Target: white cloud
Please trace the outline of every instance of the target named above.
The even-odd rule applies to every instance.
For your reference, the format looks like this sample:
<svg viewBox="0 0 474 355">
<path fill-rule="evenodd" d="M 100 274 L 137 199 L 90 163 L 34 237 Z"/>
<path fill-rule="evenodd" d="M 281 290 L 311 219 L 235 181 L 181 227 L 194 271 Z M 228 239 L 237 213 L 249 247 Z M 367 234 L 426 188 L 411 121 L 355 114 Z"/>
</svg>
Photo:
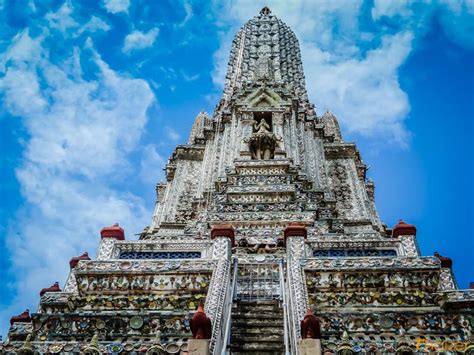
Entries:
<svg viewBox="0 0 474 355">
<path fill-rule="evenodd" d="M 172 128 L 168 126 L 167 125 L 164 129 L 164 130 L 166 134 L 169 139 L 176 142 L 177 141 L 181 139 L 180 133 L 179 135 L 173 128 Z"/>
<path fill-rule="evenodd" d="M 67 263 L 70 258 L 87 250 L 93 255 L 98 243 L 98 232 L 102 226 L 118 222 L 123 225 L 129 237 L 138 232 L 149 222 L 150 212 L 146 210 L 141 199 L 128 191 L 125 182 L 135 175 L 129 160 L 129 153 L 141 151 L 140 139 L 148 119 L 147 110 L 154 101 L 153 93 L 147 83 L 143 80 L 124 77 L 113 71 L 90 46 L 83 50 L 75 49 L 70 60 L 60 64 L 50 62 L 48 50 L 43 46 L 44 37 L 32 38 L 26 30 L 14 37 L 10 46 L 0 57 L 2 72 L 0 76 L 0 91 L 7 111 L 21 119 L 28 133 L 22 162 L 16 171 L 25 203 L 11 227 L 7 237 L 8 252 L 12 261 L 11 272 L 15 277 L 14 284 L 16 296 L 12 303 L 0 311 L 0 329 L 5 331 L 10 315 L 19 313 L 26 307 L 34 308 L 37 303 L 39 290 L 55 281 L 64 282 L 68 269 Z M 82 74 L 79 57 L 95 67 L 97 75 L 94 79 L 85 79 Z M 120 190 L 112 187 L 120 183 Z"/>
<path fill-rule="evenodd" d="M 372 9 L 372 17 L 376 22 L 382 18 L 391 19 L 397 22 L 399 26 L 420 32 L 422 35 L 431 26 L 433 17 L 437 17 L 448 37 L 459 45 L 470 49 L 474 49 L 474 10 L 474 2 L 470 0 L 460 0 L 456 1 L 448 0 L 441 0 L 433 2 L 424 2 L 420 3 L 414 2 L 392 2 L 381 0 L 376 0 Z"/>
<path fill-rule="evenodd" d="M 140 164 L 140 177 L 143 182 L 149 186 L 152 186 L 158 182 L 156 181 L 162 181 L 164 177 L 163 169 L 165 165 L 166 161 L 161 154 L 157 151 L 157 147 L 153 145 L 148 145 L 143 148 L 142 157 Z"/>
<path fill-rule="evenodd" d="M 66 2 L 55 12 L 50 12 L 45 16 L 49 28 L 61 31 L 65 36 L 70 35 L 75 38 L 85 32 L 93 33 L 99 31 L 107 31 L 111 28 L 105 21 L 93 15 L 85 24 L 81 25 L 73 18 L 74 10 L 70 2 Z"/>
<path fill-rule="evenodd" d="M 80 34 L 84 32 L 93 32 L 91 33 L 98 31 L 106 31 L 110 30 L 110 26 L 104 21 L 96 16 L 92 16 L 90 20 L 84 25 L 83 25 L 79 31 L 79 35 Z"/>
<path fill-rule="evenodd" d="M 375 21 L 385 16 L 391 17 L 396 16 L 402 16 L 404 17 L 412 15 L 412 12 L 407 2 L 396 1 L 375 0 L 371 11 L 372 17 Z"/>
<path fill-rule="evenodd" d="M 116 13 L 123 12 L 127 13 L 130 5 L 130 0 L 104 0 L 104 5 L 108 12 L 115 14 Z"/>
<path fill-rule="evenodd" d="M 158 28 L 154 28 L 147 32 L 141 32 L 137 30 L 132 32 L 125 37 L 124 44 L 122 51 L 125 53 L 129 53 L 134 50 L 138 50 L 147 48 L 152 47 L 154 43 L 158 34 L 159 30 Z"/>
<path fill-rule="evenodd" d="M 62 32 L 66 32 L 70 28 L 75 28 L 80 25 L 72 18 L 73 8 L 69 2 L 65 2 L 59 9 L 58 11 L 48 13 L 45 17 L 47 20 L 50 28 L 54 28 L 59 30 Z"/>
<path fill-rule="evenodd" d="M 408 133 L 404 127 L 403 122 L 409 110 L 409 103 L 407 95 L 401 89 L 398 81 L 397 70 L 406 59 L 411 50 L 412 35 L 409 31 L 392 36 L 384 36 L 381 46 L 368 52 L 363 57 L 336 61 L 331 53 L 322 51 L 313 46 L 302 46 L 303 57 L 307 78 L 317 78 L 313 80 L 307 80 L 307 87 L 321 113 L 327 109 L 333 111 L 347 130 L 369 136 L 375 136 L 380 133 L 385 135 L 404 148 L 408 141 Z"/>
<path fill-rule="evenodd" d="M 193 14 L 192 8 L 190 4 L 187 0 L 186 0 L 183 2 L 183 6 L 185 11 L 185 17 L 181 23 L 180 22 L 179 27 L 182 27 L 192 18 Z"/>
<path fill-rule="evenodd" d="M 185 81 L 189 82 L 197 80 L 200 76 L 200 74 L 189 75 L 187 74 L 183 71 L 181 71 L 182 76 Z"/>
</svg>

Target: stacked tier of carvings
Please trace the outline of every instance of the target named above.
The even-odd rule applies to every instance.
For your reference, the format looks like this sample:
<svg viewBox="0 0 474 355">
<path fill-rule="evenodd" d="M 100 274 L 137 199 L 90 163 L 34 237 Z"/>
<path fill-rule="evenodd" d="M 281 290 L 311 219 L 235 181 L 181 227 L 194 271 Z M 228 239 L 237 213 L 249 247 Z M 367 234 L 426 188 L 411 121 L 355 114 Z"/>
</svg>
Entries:
<svg viewBox="0 0 474 355">
<path fill-rule="evenodd" d="M 267 212 L 302 211 L 318 210 L 318 215 L 312 218 L 314 222 L 325 221 L 328 231 L 340 231 L 344 229 L 344 222 L 336 218 L 360 219 L 360 211 L 353 206 L 356 200 L 358 205 L 364 205 L 355 185 L 352 178 L 347 173 L 352 169 L 345 165 L 353 163 L 335 160 L 329 165 L 329 170 L 332 180 L 331 184 L 336 204 L 331 201 L 331 195 L 318 190 L 311 190 L 312 180 L 299 181 L 298 169 L 292 169 L 294 174 L 288 174 L 288 171 L 274 172 L 267 168 L 261 168 L 253 172 L 254 176 L 234 169 L 227 170 L 227 176 L 216 183 L 216 190 L 213 201 L 210 205 L 199 200 L 195 196 L 197 178 L 192 178 L 190 182 L 185 184 L 178 200 L 174 221 L 180 223 L 187 223 L 190 227 L 195 219 L 205 219 L 208 215 L 199 210 L 205 207 L 211 211 L 210 221 L 227 221 L 250 220 L 254 218 L 258 220 L 273 220 L 282 216 L 266 216 Z M 267 122 L 262 118 L 259 124 L 255 126 L 255 135 L 270 134 Z M 373 218 L 373 208 L 363 213 L 369 220 L 373 219 L 372 225 L 375 230 L 380 229 L 377 218 Z M 295 213 L 288 217 L 297 219 L 302 216 Z M 246 212 L 252 212 L 259 213 L 254 215 L 242 214 Z M 237 186 L 239 189 L 230 190 L 231 185 Z M 237 215 L 229 215 L 237 212 L 242 212 Z M 291 187 L 289 191 L 283 190 Z M 147 237 L 145 232 L 143 238 Z"/>
<path fill-rule="evenodd" d="M 11 318 L 11 327 L 9 333 L 9 342 L 1 344 L 1 349 L 7 352 L 26 351 L 30 349 L 51 353 L 67 351 L 86 353 L 101 353 L 115 349 L 115 353 L 122 351 L 147 351 L 151 353 L 159 348 L 172 354 L 187 349 L 187 344 L 192 332 L 192 316 L 198 306 L 205 303 L 216 261 L 209 260 L 187 261 L 122 261 L 118 260 L 102 261 L 91 261 L 86 252 L 82 256 L 72 258 L 70 262 L 71 272 L 76 286 L 74 292 L 63 292 L 57 283 L 40 291 L 41 300 L 38 312 L 30 315 L 28 310 L 20 315 Z M 101 230 L 103 240 L 124 241 L 124 231 L 117 225 Z M 88 345 L 87 339 L 92 339 Z"/>
<path fill-rule="evenodd" d="M 212 265 L 213 260 L 187 261 L 91 261 L 86 253 L 71 259 L 70 265 L 75 275 L 77 293 L 62 293 L 57 283 L 40 291 L 41 301 L 39 312 L 30 316 L 28 311 L 12 318 L 9 339 L 13 341 L 23 341 L 30 335 L 24 346 L 52 342 L 61 342 L 62 349 L 72 340 L 76 349 L 79 342 L 95 337 L 112 343 L 116 337 L 149 337 L 159 333 L 163 338 L 163 342 L 149 342 L 141 340 L 141 349 L 148 349 L 158 346 L 182 349 L 193 332 L 195 338 L 210 337 L 210 321 L 201 309 L 195 314 L 196 323 L 193 331 L 192 313 L 196 306 L 205 302 L 211 278 L 211 271 L 199 271 Z M 329 339 L 334 332 L 379 332 L 417 334 L 421 332 L 444 332 L 448 334 L 456 334 L 462 331 L 463 336 L 470 335 L 471 328 L 468 318 L 461 314 L 451 314 L 444 311 L 443 306 L 447 299 L 446 294 L 438 292 L 441 271 L 452 267 L 452 260 L 435 253 L 435 258 L 361 258 L 366 261 L 360 265 L 375 268 L 372 272 L 359 272 L 352 270 L 350 260 L 334 263 L 335 259 L 327 259 L 332 262 L 324 268 L 324 260 L 304 262 L 306 291 L 309 296 L 309 304 L 318 314 L 317 320 L 309 311 L 301 324 L 301 338 L 317 336 L 322 332 L 324 339 Z M 392 230 L 392 237 L 403 238 L 405 234 L 416 234 L 415 227 L 402 222 Z M 104 235 L 120 241 L 124 239 L 123 230 L 116 225 L 102 231 Z M 293 235 L 287 230 L 295 230 L 297 236 L 302 226 L 296 225 L 287 228 L 285 235 Z M 228 233 L 234 245 L 234 232 L 219 226 L 223 230 L 220 234 Z M 394 306 L 412 307 L 414 310 L 392 311 Z M 351 307 L 349 313 L 343 315 L 341 307 Z M 328 268 L 344 268 L 347 263 L 346 271 L 323 269 Z M 379 307 L 369 313 L 365 307 Z M 399 271 L 393 270 L 393 266 L 407 268 Z M 52 344 L 50 351 L 57 349 L 58 344 Z M 120 314 L 108 313 L 103 311 L 121 311 Z M 386 311 L 380 311 L 380 306 L 389 307 Z M 131 347 L 125 341 L 118 345 Z M 281 249 L 285 248 L 286 241 L 282 240 Z M 423 307 L 432 307 L 426 312 Z"/>
<path fill-rule="evenodd" d="M 186 351 L 188 338 L 206 339 L 217 337 L 230 275 L 230 245 L 234 246 L 235 255 L 244 260 L 252 259 L 249 254 L 263 252 L 287 258 L 288 280 L 293 304 L 291 324 L 301 338 L 323 338 L 323 349 L 328 352 L 353 353 L 356 345 L 349 335 L 362 334 L 361 343 L 372 346 L 363 336 L 399 335 L 405 341 L 404 334 L 462 333 L 461 338 L 471 334 L 468 316 L 449 309 L 472 307 L 474 295 L 457 292 L 448 261 L 439 255 L 434 258 L 421 258 L 416 246 L 414 226 L 399 222 L 390 235 L 400 241 L 403 257 L 379 258 L 307 259 L 306 231 L 302 225 L 285 228 L 284 240 L 277 237 L 290 222 L 300 222 L 313 232 L 312 238 L 316 241 L 330 234 L 332 241 L 365 233 L 371 237 L 360 240 L 372 246 L 389 238 L 389 231 L 381 225 L 374 204 L 374 185 L 366 179 L 366 168 L 355 145 L 343 143 L 336 118 L 329 112 L 318 118 L 307 97 L 298 42 L 291 30 L 264 7 L 259 15 L 245 24 L 234 39 L 223 97 L 211 119 L 201 113 L 194 123 L 188 144 L 177 147 L 166 168 L 167 185 L 157 185 L 157 203 L 151 227 L 144 230 L 140 239 L 153 239 L 162 246 L 171 240 L 181 240 L 184 251 L 187 240 L 203 240 L 203 250 L 207 245 L 208 226 L 216 222 L 233 223 L 237 230 L 220 228 L 231 241 L 217 238 L 212 249 L 212 260 L 189 261 L 117 261 L 113 241 L 103 242 L 96 262 L 83 255 L 71 260 L 72 271 L 63 293 L 57 284 L 42 290 L 39 312 L 32 315 L 26 312 L 12 318 L 8 344 L 0 344 L 2 350 L 57 353 L 63 351 L 92 353 L 130 351 L 157 353 Z M 124 241 L 124 232 L 118 225 L 102 230 L 102 237 Z M 208 318 L 201 306 L 194 312 L 197 305 L 205 301 Z M 308 305 L 316 310 L 318 317 L 305 309 Z"/>
</svg>

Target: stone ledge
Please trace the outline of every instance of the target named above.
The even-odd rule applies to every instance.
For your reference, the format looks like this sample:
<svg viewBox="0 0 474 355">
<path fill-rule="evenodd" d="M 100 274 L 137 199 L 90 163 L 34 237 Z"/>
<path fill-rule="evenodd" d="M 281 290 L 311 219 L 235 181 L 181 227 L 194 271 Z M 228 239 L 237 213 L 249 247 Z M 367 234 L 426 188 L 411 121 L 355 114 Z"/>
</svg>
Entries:
<svg viewBox="0 0 474 355">
<path fill-rule="evenodd" d="M 342 258 L 330 257 L 324 258 L 309 258 L 301 263 L 305 271 L 311 271 L 322 270 L 326 271 L 331 270 L 349 270 L 357 268 L 357 271 L 366 270 L 386 269 L 395 271 L 399 269 L 411 269 L 415 271 L 422 269 L 440 269 L 440 261 L 434 257 L 422 257 L 418 258 L 402 257 L 348 257 Z"/>
</svg>

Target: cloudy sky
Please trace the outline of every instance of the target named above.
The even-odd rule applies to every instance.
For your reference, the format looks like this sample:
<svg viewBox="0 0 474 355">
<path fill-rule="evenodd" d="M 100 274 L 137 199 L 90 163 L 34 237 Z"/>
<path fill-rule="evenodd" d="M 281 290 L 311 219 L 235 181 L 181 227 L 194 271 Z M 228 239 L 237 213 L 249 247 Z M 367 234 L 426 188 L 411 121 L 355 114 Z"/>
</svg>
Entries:
<svg viewBox="0 0 474 355">
<path fill-rule="evenodd" d="M 434 251 L 453 257 L 455 270 L 460 286 L 466 288 L 474 278 L 472 262 L 474 209 L 473 200 L 474 5 L 474 1 L 317 1 L 313 0 L 296 2 L 265 0 L 206 1 L 142 0 L 64 1 L 33 0 L 15 1 L 1 0 L 0 5 L 0 200 L 0 334 L 6 334 L 8 318 L 28 308 L 36 309 L 39 290 L 57 281 L 64 282 L 68 271 L 68 259 L 85 251 L 95 254 L 101 227 L 120 221 L 130 240 L 149 222 L 154 201 L 154 184 L 163 178 L 163 166 L 175 145 L 185 142 L 194 117 L 202 110 L 212 112 L 221 92 L 232 37 L 241 25 L 266 5 L 293 29 L 300 40 L 309 95 L 320 115 L 328 108 L 340 119 L 345 139 L 357 143 L 376 185 L 376 200 L 383 221 L 392 227 L 400 217 L 417 225 L 420 247 L 424 255 L 432 255 Z"/>
</svg>

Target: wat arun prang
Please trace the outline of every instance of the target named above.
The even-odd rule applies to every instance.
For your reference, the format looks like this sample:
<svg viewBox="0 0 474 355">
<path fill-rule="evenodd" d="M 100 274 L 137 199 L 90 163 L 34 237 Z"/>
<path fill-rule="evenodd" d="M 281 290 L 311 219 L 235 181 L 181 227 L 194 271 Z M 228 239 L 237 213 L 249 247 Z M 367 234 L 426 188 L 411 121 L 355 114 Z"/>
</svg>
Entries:
<svg viewBox="0 0 474 355">
<path fill-rule="evenodd" d="M 119 225 L 103 228 L 96 258 L 92 261 L 87 254 L 71 259 L 69 276 L 63 288 L 57 284 L 41 290 L 39 309 L 12 317 L 8 339 L 0 346 L 4 353 L 139 353 L 158 354 L 173 353 L 298 354 L 337 353 L 407 353 L 430 348 L 464 350 L 472 345 L 474 290 L 459 290 L 451 270 L 452 260 L 441 255 L 421 256 L 417 245 L 415 226 L 400 221 L 392 230 L 382 224 L 374 204 L 374 183 L 366 178 L 367 169 L 355 145 L 342 140 L 337 118 L 328 111 L 319 117 L 307 96 L 298 40 L 286 25 L 266 8 L 244 25 L 233 40 L 223 96 L 211 117 L 201 112 L 193 123 L 188 143 L 176 147 L 166 167 L 166 182 L 156 185 L 157 200 L 150 226 L 146 227 L 138 240 L 127 240 Z"/>
</svg>

